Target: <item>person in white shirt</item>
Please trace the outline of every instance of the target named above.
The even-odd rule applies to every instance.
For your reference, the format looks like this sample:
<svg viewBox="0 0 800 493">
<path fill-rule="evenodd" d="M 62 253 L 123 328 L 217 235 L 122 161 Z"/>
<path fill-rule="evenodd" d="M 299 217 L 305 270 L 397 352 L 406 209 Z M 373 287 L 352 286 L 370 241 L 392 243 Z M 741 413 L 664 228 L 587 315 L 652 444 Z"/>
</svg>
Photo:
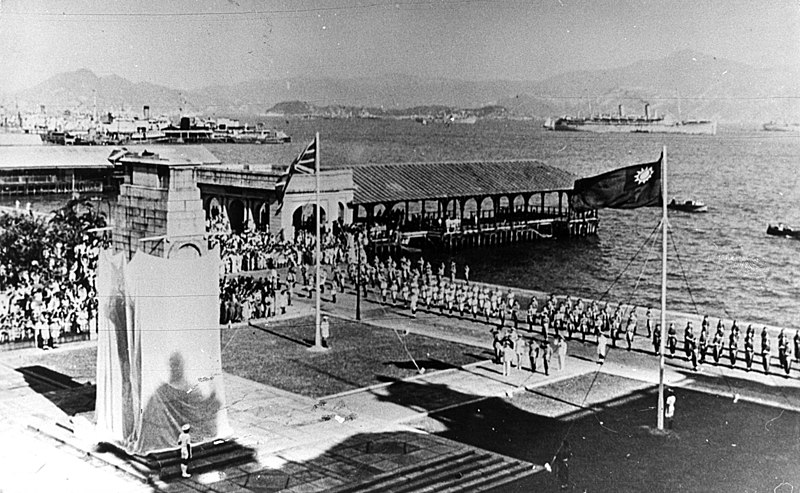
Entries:
<svg viewBox="0 0 800 493">
<path fill-rule="evenodd" d="M 667 421 L 667 426 L 669 430 L 673 429 L 674 416 L 675 408 L 676 398 L 672 390 L 668 390 L 668 395 L 666 399 L 665 417 Z"/>
</svg>

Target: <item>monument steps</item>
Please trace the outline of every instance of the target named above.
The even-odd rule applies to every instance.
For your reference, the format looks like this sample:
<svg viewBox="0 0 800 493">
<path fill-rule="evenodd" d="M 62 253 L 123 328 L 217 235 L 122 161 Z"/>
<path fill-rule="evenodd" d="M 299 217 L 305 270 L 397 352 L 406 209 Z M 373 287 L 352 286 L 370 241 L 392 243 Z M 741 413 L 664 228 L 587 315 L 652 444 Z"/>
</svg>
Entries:
<svg viewBox="0 0 800 493">
<path fill-rule="evenodd" d="M 401 493 L 419 492 L 430 493 L 438 492 L 442 493 L 471 492 L 489 489 L 519 479 L 535 472 L 531 464 L 481 450 L 471 449 L 461 451 L 418 464 L 379 475 L 370 480 L 353 485 L 347 485 L 331 490 L 331 493 L 376 493 L 380 492 Z"/>
</svg>

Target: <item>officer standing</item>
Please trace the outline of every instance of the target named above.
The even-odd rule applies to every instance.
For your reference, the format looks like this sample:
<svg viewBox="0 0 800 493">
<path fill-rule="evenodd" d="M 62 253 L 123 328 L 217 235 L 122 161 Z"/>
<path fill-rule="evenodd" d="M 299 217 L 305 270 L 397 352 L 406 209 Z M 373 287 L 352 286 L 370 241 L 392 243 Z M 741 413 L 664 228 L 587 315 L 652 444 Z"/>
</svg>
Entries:
<svg viewBox="0 0 800 493">
<path fill-rule="evenodd" d="M 707 317 L 706 317 L 699 336 L 698 341 L 699 362 L 702 366 L 705 362 L 706 354 L 708 347 L 708 335 L 707 328 L 708 326 Z"/>
<path fill-rule="evenodd" d="M 696 341 L 693 332 L 692 322 L 690 320 L 685 328 L 684 337 L 684 351 L 688 360 L 691 358 L 692 348 Z"/>
<path fill-rule="evenodd" d="M 660 354 L 661 334 L 661 323 L 656 324 L 655 331 L 652 332 L 652 341 L 654 349 L 654 353 L 657 355 Z"/>
<path fill-rule="evenodd" d="M 550 361 L 552 357 L 553 350 L 548 339 L 542 340 L 541 347 L 542 359 L 544 370 L 546 375 L 549 375 L 549 371 Z"/>
<path fill-rule="evenodd" d="M 677 335 L 675 327 L 674 322 L 670 322 L 668 329 L 667 338 L 667 343 L 671 358 L 674 357 L 677 343 Z"/>
</svg>

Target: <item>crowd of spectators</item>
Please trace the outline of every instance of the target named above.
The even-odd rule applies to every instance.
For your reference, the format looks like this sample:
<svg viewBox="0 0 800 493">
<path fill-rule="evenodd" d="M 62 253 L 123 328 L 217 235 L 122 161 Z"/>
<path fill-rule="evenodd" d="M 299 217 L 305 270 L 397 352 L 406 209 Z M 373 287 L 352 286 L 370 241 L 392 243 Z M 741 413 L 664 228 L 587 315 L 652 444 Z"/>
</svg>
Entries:
<svg viewBox="0 0 800 493">
<path fill-rule="evenodd" d="M 220 298 L 220 323 L 247 321 L 252 318 L 268 318 L 285 312 L 291 301 L 292 290 L 287 287 L 300 282 L 307 286 L 311 281 L 315 259 L 316 243 L 315 236 L 303 230 L 299 231 L 293 241 L 287 241 L 269 233 L 246 230 L 239 233 L 216 233 L 210 236 L 209 248 L 219 245 L 222 263 Z M 341 231 L 336 236 L 331 232 L 324 233 L 320 249 L 320 262 L 325 265 L 324 274 L 346 260 L 348 249 L 353 240 L 352 234 Z M 282 282 L 277 269 L 286 270 L 286 276 Z"/>
<path fill-rule="evenodd" d="M 102 233 L 94 233 L 94 228 L 103 228 L 105 219 L 94 213 L 93 209 L 85 203 L 73 201 L 49 217 L 27 213 L 7 213 L 0 215 L 0 306 L 0 343 L 34 343 L 43 348 L 52 347 L 61 341 L 87 338 L 96 321 L 97 305 L 95 282 L 98 253 L 109 244 Z"/>
</svg>

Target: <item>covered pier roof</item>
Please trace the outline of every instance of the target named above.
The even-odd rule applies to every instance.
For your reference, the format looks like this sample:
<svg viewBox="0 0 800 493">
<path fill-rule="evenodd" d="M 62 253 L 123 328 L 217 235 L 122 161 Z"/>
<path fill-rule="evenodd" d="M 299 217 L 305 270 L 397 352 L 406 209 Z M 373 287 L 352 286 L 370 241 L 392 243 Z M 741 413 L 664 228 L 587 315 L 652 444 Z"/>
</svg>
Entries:
<svg viewBox="0 0 800 493">
<path fill-rule="evenodd" d="M 367 164 L 352 167 L 354 187 L 353 203 L 357 205 L 409 201 L 546 192 L 571 191 L 578 176 L 535 160 L 514 160 L 510 161 L 487 161 L 419 163 Z"/>
</svg>

